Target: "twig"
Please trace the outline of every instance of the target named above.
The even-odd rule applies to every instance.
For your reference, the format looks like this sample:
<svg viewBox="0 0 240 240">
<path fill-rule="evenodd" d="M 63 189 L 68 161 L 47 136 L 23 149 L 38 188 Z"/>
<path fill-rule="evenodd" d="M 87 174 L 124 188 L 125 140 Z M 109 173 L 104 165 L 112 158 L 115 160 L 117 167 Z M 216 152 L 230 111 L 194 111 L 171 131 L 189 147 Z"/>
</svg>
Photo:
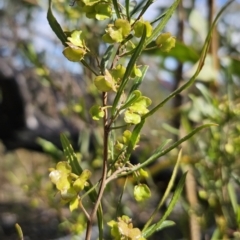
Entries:
<svg viewBox="0 0 240 240">
<path fill-rule="evenodd" d="M 104 142 L 103 161 L 102 179 L 96 202 L 92 211 L 90 215 L 90 217 L 87 223 L 86 238 L 84 239 L 88 240 L 92 239 L 91 238 L 92 227 L 93 221 L 96 215 L 97 210 L 101 202 L 101 201 L 104 191 L 106 184 L 107 173 L 108 169 L 107 169 L 108 149 L 108 137 L 109 133 L 108 116 L 108 109 L 106 108 L 104 108 L 104 112 L 105 112 L 103 120 L 104 128 Z M 103 107 L 106 106 L 107 106 L 107 94 L 105 91 L 102 96 L 103 103 Z"/>
<path fill-rule="evenodd" d="M 121 168 L 117 170 L 108 178 L 107 177 L 105 184 L 106 182 L 106 185 L 110 182 L 119 177 L 118 175 L 123 172 L 125 171 L 129 171 L 131 169 L 128 167 L 125 167 Z"/>
<path fill-rule="evenodd" d="M 79 204 L 80 207 L 89 221 L 90 217 L 88 213 L 82 203 L 80 199 Z"/>
</svg>

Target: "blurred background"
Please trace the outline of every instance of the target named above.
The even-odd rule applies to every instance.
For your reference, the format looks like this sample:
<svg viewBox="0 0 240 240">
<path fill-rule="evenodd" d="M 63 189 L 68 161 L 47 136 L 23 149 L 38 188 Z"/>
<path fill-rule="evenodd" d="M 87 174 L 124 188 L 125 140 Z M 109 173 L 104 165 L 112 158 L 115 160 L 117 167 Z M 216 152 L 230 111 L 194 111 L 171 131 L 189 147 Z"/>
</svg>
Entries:
<svg viewBox="0 0 240 240">
<path fill-rule="evenodd" d="M 67 208 L 62 207 L 48 177 L 48 169 L 55 166 L 56 162 L 63 159 L 59 137 L 62 132 L 67 133 L 72 142 L 74 148 L 85 165 L 98 171 L 101 163 L 101 153 L 102 137 L 101 126 L 91 120 L 88 110 L 95 102 L 100 102 L 99 94 L 92 83 L 93 75 L 79 64 L 70 62 L 62 55 L 63 47 L 50 28 L 46 18 L 48 4 L 47 0 L 6 1 L 0 0 L 0 183 L 0 239 L 17 239 L 14 223 L 18 222 L 22 228 L 26 239 L 55 239 L 72 233 L 79 234 L 84 228 L 84 217 L 80 212 L 70 214 Z M 197 126 L 209 122 L 217 123 L 219 127 L 213 127 L 198 134 L 182 145 L 183 149 L 181 172 L 189 171 L 183 196 L 170 218 L 177 222 L 173 232 L 171 228 L 152 239 L 189 239 L 193 240 L 208 239 L 240 239 L 240 194 L 239 190 L 240 178 L 240 29 L 239 21 L 240 1 L 234 1 L 223 14 L 213 33 L 211 45 L 203 68 L 194 85 L 176 97 L 148 120 L 143 132 L 142 140 L 136 154 L 137 161 L 144 161 L 165 140 L 170 138 L 175 141 L 184 136 Z M 139 65 L 149 65 L 149 69 L 141 88 L 144 95 L 151 97 L 154 106 L 193 75 L 197 65 L 205 38 L 216 14 L 227 1 L 219 0 L 183 0 L 164 31 L 169 32 L 177 39 L 176 47 L 169 53 L 163 53 L 159 50 L 145 51 L 140 60 Z M 97 54 L 102 54 L 106 46 L 100 43 L 102 30 L 108 21 L 99 22 L 87 19 L 79 13 L 79 8 L 71 1 L 58 0 L 53 2 L 54 13 L 64 30 L 82 29 L 88 48 Z M 136 223 L 141 227 L 149 213 L 149 205 L 153 209 L 159 200 L 171 176 L 171 169 L 174 165 L 179 149 L 175 149 L 158 161 L 152 171 L 152 179 L 149 183 L 153 192 L 153 199 L 137 208 L 133 202 L 130 186 L 126 191 L 126 203 L 122 210 L 133 217 L 142 212 Z M 152 21 L 165 12 L 173 1 L 154 1 L 154 3 L 144 16 L 147 20 Z M 110 220 L 114 207 L 114 193 L 109 193 L 106 202 L 112 206 L 108 213 Z M 91 57 L 87 57 L 92 66 L 97 66 Z M 142 1 L 130 1 L 139 5 Z"/>
</svg>

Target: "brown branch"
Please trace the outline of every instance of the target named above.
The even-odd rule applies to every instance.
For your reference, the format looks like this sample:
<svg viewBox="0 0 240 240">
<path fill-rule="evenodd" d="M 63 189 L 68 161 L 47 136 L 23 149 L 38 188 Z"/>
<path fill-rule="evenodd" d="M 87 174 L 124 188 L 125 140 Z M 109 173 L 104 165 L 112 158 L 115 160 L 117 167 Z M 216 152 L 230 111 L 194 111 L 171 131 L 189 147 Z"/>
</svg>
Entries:
<svg viewBox="0 0 240 240">
<path fill-rule="evenodd" d="M 106 108 L 104 108 L 104 112 L 105 112 L 103 120 L 104 130 L 104 138 L 103 161 L 102 174 L 102 178 L 98 194 L 96 202 L 92 211 L 90 215 L 90 217 L 87 223 L 86 237 L 85 238 L 86 240 L 90 240 L 91 239 L 92 225 L 102 198 L 106 184 L 107 173 L 108 169 L 107 170 L 108 151 L 108 138 L 109 134 L 108 115 L 108 109 Z M 107 94 L 105 91 L 102 95 L 103 107 L 107 106 Z"/>
</svg>

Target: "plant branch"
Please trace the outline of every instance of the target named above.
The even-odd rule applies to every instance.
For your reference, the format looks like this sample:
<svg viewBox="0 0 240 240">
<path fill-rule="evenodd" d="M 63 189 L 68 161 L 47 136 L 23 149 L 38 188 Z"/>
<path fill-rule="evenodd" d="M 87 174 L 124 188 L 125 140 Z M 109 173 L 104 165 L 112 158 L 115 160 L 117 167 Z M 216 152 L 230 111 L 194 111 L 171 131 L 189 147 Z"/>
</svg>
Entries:
<svg viewBox="0 0 240 240">
<path fill-rule="evenodd" d="M 109 133 L 108 116 L 108 112 L 107 108 L 104 108 L 104 116 L 103 120 L 104 130 L 104 142 L 103 161 L 102 176 L 102 180 L 100 186 L 96 202 L 90 215 L 90 219 L 88 220 L 86 234 L 86 240 L 90 240 L 91 238 L 92 227 L 93 221 L 96 215 L 98 208 L 101 203 L 101 201 L 104 191 L 106 184 L 107 173 L 108 169 L 107 170 L 108 151 L 108 137 Z M 104 91 L 102 95 L 103 107 L 107 106 L 107 93 L 105 92 Z"/>
<path fill-rule="evenodd" d="M 83 212 L 89 221 L 90 217 L 87 211 L 83 205 L 80 199 L 79 204 L 79 205 Z"/>
<path fill-rule="evenodd" d="M 124 168 L 117 169 L 107 180 L 106 178 L 106 183 L 105 181 L 106 185 L 107 185 L 107 184 L 115 179 L 117 179 L 119 174 L 125 171 L 128 171 L 132 168 L 126 167 L 122 167 Z"/>
<path fill-rule="evenodd" d="M 122 174 L 118 175 L 118 177 L 121 177 L 126 176 L 133 173 L 141 168 L 148 166 L 151 163 L 162 156 L 166 155 L 169 152 L 190 138 L 198 132 L 203 129 L 206 128 L 213 126 L 218 126 L 217 124 L 213 123 L 207 123 L 209 124 L 205 124 L 198 127 L 193 130 L 188 134 L 179 140 L 175 142 L 175 143 L 159 152 L 150 157 L 144 162 L 132 168 L 129 172 Z"/>
</svg>

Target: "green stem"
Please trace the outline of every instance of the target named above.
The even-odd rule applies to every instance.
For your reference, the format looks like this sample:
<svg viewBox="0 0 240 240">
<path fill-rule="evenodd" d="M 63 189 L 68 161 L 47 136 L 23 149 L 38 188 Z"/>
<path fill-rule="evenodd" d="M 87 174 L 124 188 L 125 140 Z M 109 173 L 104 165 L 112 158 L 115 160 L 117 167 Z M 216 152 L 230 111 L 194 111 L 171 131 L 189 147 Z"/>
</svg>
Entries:
<svg viewBox="0 0 240 240">
<path fill-rule="evenodd" d="M 187 135 L 181 139 L 177 141 L 169 147 L 162 151 L 153 155 L 146 160 L 146 161 L 141 164 L 138 165 L 133 168 L 128 172 L 120 175 L 117 177 L 121 177 L 126 176 L 133 173 L 134 172 L 142 168 L 147 166 L 154 161 L 162 156 L 166 155 L 169 152 L 190 138 L 198 132 L 203 129 L 206 128 L 213 126 L 218 126 L 217 124 L 213 123 L 208 123 L 210 124 L 205 124 L 200 126 L 196 128 Z"/>
</svg>

